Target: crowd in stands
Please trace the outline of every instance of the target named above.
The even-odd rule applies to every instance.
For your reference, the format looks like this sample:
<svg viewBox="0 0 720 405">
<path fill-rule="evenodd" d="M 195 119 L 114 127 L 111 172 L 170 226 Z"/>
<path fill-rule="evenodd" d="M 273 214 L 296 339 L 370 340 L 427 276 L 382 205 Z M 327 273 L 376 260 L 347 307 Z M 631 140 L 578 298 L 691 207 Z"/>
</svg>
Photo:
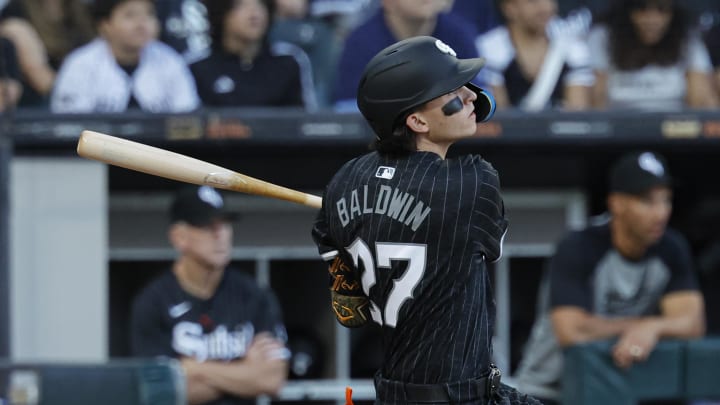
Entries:
<svg viewBox="0 0 720 405">
<path fill-rule="evenodd" d="M 515 108 L 528 111 L 606 109 L 676 110 L 683 108 L 712 108 L 718 105 L 720 82 L 720 25 L 700 18 L 698 10 L 679 0 L 614 0 L 598 6 L 591 1 L 574 2 L 569 12 L 560 0 L 48 0 L 0 0 L 0 108 L 46 108 L 59 113 L 117 112 L 135 108 L 150 112 L 188 112 L 204 107 L 290 107 L 308 110 L 331 109 L 337 112 L 356 112 L 355 93 L 362 68 L 372 55 L 394 41 L 418 35 L 433 35 L 449 45 L 462 58 L 481 56 L 488 62 L 475 81 L 493 92 L 500 108 Z"/>
</svg>

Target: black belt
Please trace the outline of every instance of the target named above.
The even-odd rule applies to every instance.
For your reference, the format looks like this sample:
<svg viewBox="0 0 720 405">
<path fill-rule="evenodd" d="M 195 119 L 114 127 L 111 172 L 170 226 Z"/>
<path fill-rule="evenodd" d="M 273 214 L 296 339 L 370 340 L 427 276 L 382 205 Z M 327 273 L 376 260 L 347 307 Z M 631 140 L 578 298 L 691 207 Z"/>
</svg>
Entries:
<svg viewBox="0 0 720 405">
<path fill-rule="evenodd" d="M 432 385 L 424 384 L 402 383 L 382 379 L 380 383 L 379 389 L 385 381 L 391 385 L 393 390 L 402 390 L 406 401 L 411 402 L 425 403 L 440 402 L 454 402 L 458 400 L 457 398 L 452 398 L 450 393 L 449 384 L 436 384 Z M 463 386 L 467 385 L 473 398 L 466 398 L 466 400 L 495 397 L 500 386 L 501 373 L 498 368 L 491 366 L 490 372 L 487 376 L 462 382 Z M 464 391 L 463 395 L 468 395 Z M 392 398 L 396 400 L 399 398 Z M 382 400 L 383 398 L 377 398 Z"/>
</svg>

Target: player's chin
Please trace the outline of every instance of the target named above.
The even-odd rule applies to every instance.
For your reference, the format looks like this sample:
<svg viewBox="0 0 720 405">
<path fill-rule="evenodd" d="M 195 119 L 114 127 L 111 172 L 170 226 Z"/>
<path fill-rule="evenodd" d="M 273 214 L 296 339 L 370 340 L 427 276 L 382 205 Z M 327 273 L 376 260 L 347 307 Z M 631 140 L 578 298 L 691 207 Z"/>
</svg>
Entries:
<svg viewBox="0 0 720 405">
<path fill-rule="evenodd" d="M 651 243 L 655 243 L 661 239 L 665 232 L 665 227 L 654 227 L 648 231 L 648 239 L 649 237 Z"/>
<path fill-rule="evenodd" d="M 473 136 L 476 134 L 477 130 L 477 124 L 474 120 L 474 116 L 473 115 L 473 120 L 466 125 L 463 132 L 468 136 Z"/>
<path fill-rule="evenodd" d="M 209 260 L 213 265 L 221 267 L 227 265 L 231 260 L 231 254 L 228 252 L 216 252 L 213 256 L 209 258 Z"/>
</svg>

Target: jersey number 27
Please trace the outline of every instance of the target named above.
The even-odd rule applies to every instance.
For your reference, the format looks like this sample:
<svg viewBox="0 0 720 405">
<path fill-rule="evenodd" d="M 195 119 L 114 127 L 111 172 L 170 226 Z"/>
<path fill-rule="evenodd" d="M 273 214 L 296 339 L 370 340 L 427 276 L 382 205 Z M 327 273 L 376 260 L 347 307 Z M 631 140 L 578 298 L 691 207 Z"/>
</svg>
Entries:
<svg viewBox="0 0 720 405">
<path fill-rule="evenodd" d="M 361 261 L 364 269 L 361 279 L 363 291 L 369 297 L 371 287 L 376 284 L 376 269 L 391 269 L 391 260 L 400 260 L 408 262 L 406 271 L 393 281 L 393 286 L 387 298 L 384 311 L 379 308 L 376 303 L 371 300 L 370 312 L 374 321 L 381 325 L 393 327 L 397 325 L 399 310 L 407 300 L 413 298 L 413 290 L 422 278 L 426 268 L 426 245 L 394 243 L 375 243 L 375 256 L 366 243 L 358 237 L 351 245 L 346 248 L 352 258 L 357 269 Z"/>
</svg>

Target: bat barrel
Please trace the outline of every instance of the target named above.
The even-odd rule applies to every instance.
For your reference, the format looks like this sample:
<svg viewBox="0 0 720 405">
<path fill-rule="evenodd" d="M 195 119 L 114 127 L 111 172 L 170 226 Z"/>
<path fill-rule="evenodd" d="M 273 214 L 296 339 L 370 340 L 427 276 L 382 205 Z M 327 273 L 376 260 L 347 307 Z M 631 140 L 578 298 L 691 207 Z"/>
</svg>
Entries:
<svg viewBox="0 0 720 405">
<path fill-rule="evenodd" d="M 200 185 L 207 185 L 223 189 L 275 198 L 306 205 L 315 208 L 320 208 L 323 201 L 320 197 L 270 183 L 241 174 L 211 163 L 159 148 L 97 132 L 84 130 L 79 137 L 77 148 L 77 152 L 80 156 L 116 166 L 178 181 Z"/>
</svg>

